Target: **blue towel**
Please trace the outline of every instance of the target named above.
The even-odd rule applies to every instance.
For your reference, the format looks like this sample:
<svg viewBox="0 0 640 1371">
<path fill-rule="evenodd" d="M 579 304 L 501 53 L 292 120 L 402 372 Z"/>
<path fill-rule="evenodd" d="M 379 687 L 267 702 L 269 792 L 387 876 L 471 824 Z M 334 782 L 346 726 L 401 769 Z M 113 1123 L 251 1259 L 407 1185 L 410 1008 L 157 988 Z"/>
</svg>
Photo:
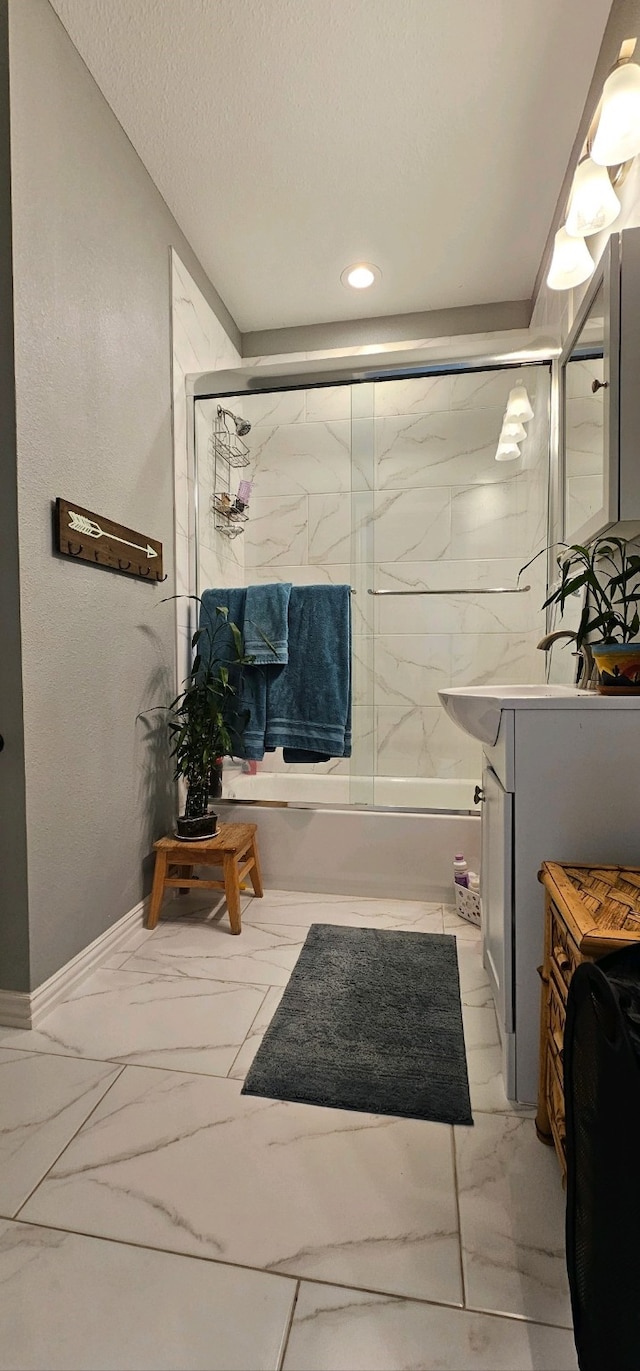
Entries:
<svg viewBox="0 0 640 1371">
<path fill-rule="evenodd" d="M 285 750 L 285 761 L 306 763 L 351 756 L 351 594 L 349 586 L 292 586 L 289 601 L 289 663 L 266 666 L 258 663 L 245 667 L 239 684 L 242 704 L 251 714 L 236 755 L 251 760 L 261 760 L 266 752 L 282 746 Z M 230 619 L 245 635 L 247 589 L 239 588 L 228 590 L 207 590 L 202 595 L 200 627 L 218 624 L 217 606 L 227 607 Z M 219 632 L 216 637 L 215 661 L 228 663 L 233 660 L 231 633 Z M 204 638 L 200 645 L 205 654 Z"/>
<path fill-rule="evenodd" d="M 227 608 L 228 619 L 236 625 L 244 637 L 247 590 L 245 586 L 236 588 L 205 590 L 201 597 L 200 621 L 199 628 L 211 629 L 211 636 L 205 634 L 197 645 L 204 659 L 211 660 L 213 665 L 228 665 L 235 661 L 235 650 L 231 633 L 227 627 L 220 628 L 220 617 L 216 612 L 218 607 Z M 248 671 L 230 665 L 230 680 L 239 691 L 239 709 L 248 709 L 250 717 L 242 735 L 235 742 L 234 755 L 243 758 L 261 760 L 264 754 L 264 741 L 266 718 L 266 681 L 264 671 L 259 668 Z"/>
<path fill-rule="evenodd" d="M 244 629 L 245 652 L 254 658 L 254 665 L 272 666 L 286 664 L 288 660 L 288 617 L 291 583 L 275 583 L 247 587 Z"/>
<path fill-rule="evenodd" d="M 351 594 L 349 585 L 292 586 L 289 604 L 289 665 L 269 671 L 267 682 L 265 748 L 282 747 L 286 749 L 285 760 L 307 761 L 351 756 Z"/>
<path fill-rule="evenodd" d="M 199 628 L 206 630 L 198 645 L 201 656 L 207 661 L 212 655 L 214 664 L 228 664 L 234 661 L 235 653 L 232 635 L 228 627 L 223 627 L 222 617 L 216 612 L 218 608 L 227 609 L 229 621 L 236 624 L 242 635 L 244 627 L 245 609 L 247 592 L 245 587 L 205 590 L 201 597 L 201 604 Z"/>
</svg>

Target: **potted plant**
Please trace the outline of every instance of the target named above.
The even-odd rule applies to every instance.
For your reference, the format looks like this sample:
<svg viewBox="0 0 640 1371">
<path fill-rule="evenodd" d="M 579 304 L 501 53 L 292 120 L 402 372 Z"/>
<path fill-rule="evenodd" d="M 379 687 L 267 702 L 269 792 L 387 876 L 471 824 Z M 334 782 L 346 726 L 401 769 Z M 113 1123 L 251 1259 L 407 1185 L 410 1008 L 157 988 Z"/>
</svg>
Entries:
<svg viewBox="0 0 640 1371">
<path fill-rule="evenodd" d="M 224 756 L 233 754 L 241 749 L 242 737 L 250 712 L 239 701 L 240 669 L 253 660 L 245 655 L 241 632 L 229 619 L 227 610 L 218 607 L 216 625 L 198 629 L 191 638 L 194 655 L 189 674 L 180 693 L 169 707 L 168 727 L 171 738 L 171 754 L 175 761 L 175 779 L 182 779 L 186 786 L 185 811 L 177 820 L 177 834 L 184 839 L 200 840 L 216 835 L 217 815 L 208 812 L 209 795 L 215 784 L 215 774 Z"/>
<path fill-rule="evenodd" d="M 562 615 L 568 598 L 580 590 L 585 590 L 584 602 L 576 637 L 577 649 L 588 642 L 600 674 L 599 692 L 603 694 L 640 694 L 640 641 L 636 640 L 640 629 L 640 555 L 629 551 L 628 540 L 605 536 L 597 539 L 589 546 L 571 545 L 557 556 L 561 582 L 548 597 L 543 608 L 556 603 Z"/>
</svg>

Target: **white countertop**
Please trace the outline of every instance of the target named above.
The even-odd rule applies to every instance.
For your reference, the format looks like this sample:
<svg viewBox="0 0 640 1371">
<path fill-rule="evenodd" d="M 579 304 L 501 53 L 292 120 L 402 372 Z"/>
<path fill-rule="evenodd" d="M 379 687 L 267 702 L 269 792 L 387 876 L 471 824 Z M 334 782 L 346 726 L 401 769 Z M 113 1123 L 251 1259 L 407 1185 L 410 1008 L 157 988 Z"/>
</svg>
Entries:
<svg viewBox="0 0 640 1371">
<path fill-rule="evenodd" d="M 581 690 L 575 687 L 555 685 L 524 686 L 498 685 L 453 687 L 438 692 L 440 696 L 468 697 L 498 701 L 501 710 L 522 709 L 548 709 L 563 708 L 640 709 L 640 695 L 601 695 L 594 691 Z"/>
<path fill-rule="evenodd" d="M 570 686 L 554 685 L 496 685 L 456 687 L 440 690 L 438 694 L 447 714 L 458 727 L 486 745 L 493 746 L 498 736 L 501 713 L 516 710 L 531 711 L 567 709 L 585 711 L 600 710 L 640 710 L 640 695 L 607 696 Z"/>
</svg>

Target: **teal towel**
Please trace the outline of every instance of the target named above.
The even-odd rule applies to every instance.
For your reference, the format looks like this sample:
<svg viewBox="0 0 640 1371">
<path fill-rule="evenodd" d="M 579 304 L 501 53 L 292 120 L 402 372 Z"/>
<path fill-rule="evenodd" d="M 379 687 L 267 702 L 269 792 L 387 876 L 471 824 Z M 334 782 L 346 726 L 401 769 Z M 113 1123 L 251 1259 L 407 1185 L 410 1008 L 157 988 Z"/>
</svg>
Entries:
<svg viewBox="0 0 640 1371">
<path fill-rule="evenodd" d="M 285 761 L 308 762 L 351 756 L 351 594 L 349 586 L 292 586 L 289 599 L 289 663 L 269 666 L 253 664 L 244 668 L 240 684 L 242 705 L 251 713 L 236 755 L 252 760 L 261 760 L 266 752 L 282 746 L 285 750 Z M 216 622 L 216 607 L 228 607 L 229 617 L 245 636 L 247 588 L 206 591 L 202 595 L 200 626 Z M 218 635 L 216 661 L 231 661 L 230 636 Z"/>
<path fill-rule="evenodd" d="M 244 626 L 245 652 L 254 658 L 254 665 L 274 666 L 286 664 L 289 659 L 288 617 L 291 583 L 274 583 L 247 587 Z"/>
<path fill-rule="evenodd" d="M 289 604 L 289 665 L 267 673 L 265 748 L 285 748 L 285 760 L 305 762 L 351 755 L 351 593 L 349 585 L 292 586 Z"/>
<path fill-rule="evenodd" d="M 264 741 L 266 718 L 266 691 L 265 668 L 255 668 L 242 670 L 230 665 L 230 679 L 239 689 L 239 708 L 249 710 L 249 722 L 235 742 L 234 756 L 260 761 L 264 755 Z M 244 639 L 244 631 L 247 591 L 246 587 L 205 590 L 201 597 L 200 621 L 199 628 L 215 630 L 221 619 L 217 612 L 218 607 L 227 608 L 229 620 L 237 625 Z M 199 648 L 203 657 L 213 656 L 213 665 L 228 665 L 234 661 L 233 639 L 230 630 L 217 631 L 212 653 L 207 635 L 200 639 Z"/>
<path fill-rule="evenodd" d="M 233 662 L 235 654 L 232 635 L 229 629 L 221 627 L 221 617 L 217 612 L 218 608 L 226 609 L 228 613 L 228 620 L 236 625 L 243 635 L 247 591 L 245 587 L 225 589 L 209 589 L 204 591 L 201 597 L 199 629 L 206 630 L 198 646 L 202 658 L 208 660 L 213 650 L 214 664 L 228 664 Z"/>
</svg>

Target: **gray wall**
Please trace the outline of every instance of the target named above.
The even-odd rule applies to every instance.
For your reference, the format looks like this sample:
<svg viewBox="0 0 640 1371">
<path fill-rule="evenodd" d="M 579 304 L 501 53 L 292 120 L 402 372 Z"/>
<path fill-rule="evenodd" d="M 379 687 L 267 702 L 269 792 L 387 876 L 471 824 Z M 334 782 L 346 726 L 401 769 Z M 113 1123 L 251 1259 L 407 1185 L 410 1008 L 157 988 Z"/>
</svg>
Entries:
<svg viewBox="0 0 640 1371">
<path fill-rule="evenodd" d="M 174 591 L 169 248 L 173 245 L 214 309 L 222 313 L 218 298 L 143 166 L 47 0 L 9 0 L 16 390 L 31 984 L 35 988 L 141 899 L 149 876 L 152 841 L 169 825 L 172 799 L 168 765 L 136 716 L 146 706 L 171 699 L 174 672 L 174 606 L 159 601 Z M 51 505 L 57 494 L 163 540 L 168 580 L 162 588 L 52 555 Z M 17 945 L 13 964 L 2 972 L 2 985 L 23 988 L 27 973 L 26 948 Z"/>
<path fill-rule="evenodd" d="M 18 549 L 12 287 L 8 53 L 7 44 L 7 0 L 0 0 L 0 454 L 0 728 L 6 746 L 0 755 L 0 986 L 20 991 L 28 988 L 29 963 L 23 731 Z"/>
</svg>

